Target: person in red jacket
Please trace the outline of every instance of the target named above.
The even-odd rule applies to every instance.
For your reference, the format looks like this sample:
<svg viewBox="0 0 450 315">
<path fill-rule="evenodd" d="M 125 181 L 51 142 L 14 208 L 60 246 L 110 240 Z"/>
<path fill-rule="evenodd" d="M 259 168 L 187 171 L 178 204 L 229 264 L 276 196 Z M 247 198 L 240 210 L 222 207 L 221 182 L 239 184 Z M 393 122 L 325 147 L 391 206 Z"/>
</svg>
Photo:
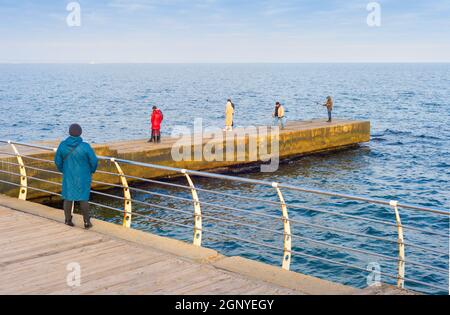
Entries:
<svg viewBox="0 0 450 315">
<path fill-rule="evenodd" d="M 153 111 L 151 117 L 151 126 L 152 132 L 151 139 L 148 141 L 151 142 L 160 143 L 161 139 L 160 131 L 161 127 L 161 124 L 163 120 L 163 115 L 161 111 L 155 106 L 153 106 Z"/>
</svg>

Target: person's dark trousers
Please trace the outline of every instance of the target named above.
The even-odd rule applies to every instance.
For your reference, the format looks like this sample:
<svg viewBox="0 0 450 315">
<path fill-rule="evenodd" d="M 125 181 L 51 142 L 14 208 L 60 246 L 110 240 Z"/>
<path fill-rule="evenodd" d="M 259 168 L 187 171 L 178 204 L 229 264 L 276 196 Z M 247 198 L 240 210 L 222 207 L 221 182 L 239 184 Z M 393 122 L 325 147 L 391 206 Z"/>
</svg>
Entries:
<svg viewBox="0 0 450 315">
<path fill-rule="evenodd" d="M 329 118 L 328 122 L 331 122 L 332 120 L 332 111 L 328 111 L 328 120 Z"/>
<path fill-rule="evenodd" d="M 74 206 L 74 202 L 72 201 L 64 200 L 64 205 L 63 205 L 65 216 L 66 223 L 68 222 L 72 222 L 72 206 Z M 88 201 L 80 201 L 79 203 L 80 205 L 80 209 L 85 223 L 90 223 L 89 205 Z"/>
<path fill-rule="evenodd" d="M 154 137 L 155 139 L 154 130 L 152 130 L 151 135 L 151 137 L 149 141 L 147 142 L 155 142 L 154 139 L 155 141 Z"/>
<path fill-rule="evenodd" d="M 153 130 L 152 134 L 154 135 L 153 138 L 155 143 L 160 143 L 161 141 L 161 137 L 160 130 L 155 130 L 157 129 Z"/>
</svg>

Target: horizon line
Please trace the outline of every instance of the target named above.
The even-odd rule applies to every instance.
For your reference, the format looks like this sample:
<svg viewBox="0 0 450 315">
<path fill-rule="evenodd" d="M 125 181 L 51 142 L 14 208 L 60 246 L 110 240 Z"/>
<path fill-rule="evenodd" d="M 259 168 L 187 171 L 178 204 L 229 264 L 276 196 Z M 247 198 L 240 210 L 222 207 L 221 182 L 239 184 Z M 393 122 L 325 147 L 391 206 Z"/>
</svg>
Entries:
<svg viewBox="0 0 450 315">
<path fill-rule="evenodd" d="M 246 61 L 240 62 L 201 62 L 101 62 L 93 61 L 53 62 L 44 62 L 22 61 L 24 62 L 16 61 L 0 61 L 0 65 L 15 65 L 19 64 L 42 65 L 78 65 L 112 65 L 125 64 L 134 65 L 132 64 L 140 65 L 144 64 L 155 65 L 159 64 L 164 65 L 189 64 L 225 64 L 450 64 L 450 61 L 302 61 L 296 62 L 288 61 L 284 62 L 278 61 L 244 62 Z"/>
</svg>

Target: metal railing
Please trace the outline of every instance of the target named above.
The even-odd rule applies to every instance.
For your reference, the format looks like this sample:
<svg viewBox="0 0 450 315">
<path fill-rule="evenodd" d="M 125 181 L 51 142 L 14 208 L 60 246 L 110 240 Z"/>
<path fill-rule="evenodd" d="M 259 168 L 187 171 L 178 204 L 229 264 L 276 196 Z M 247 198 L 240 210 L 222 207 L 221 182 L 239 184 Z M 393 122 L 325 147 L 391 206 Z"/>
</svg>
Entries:
<svg viewBox="0 0 450 315">
<path fill-rule="evenodd" d="M 286 184 L 190 170 L 133 161 L 110 157 L 98 156 L 99 160 L 110 162 L 115 168 L 117 172 L 98 170 L 98 174 L 117 177 L 120 184 L 94 180 L 93 183 L 102 186 L 123 189 L 123 197 L 93 190 L 92 194 L 123 201 L 123 209 L 113 207 L 95 202 L 89 202 L 94 206 L 123 214 L 123 226 L 131 229 L 132 217 L 138 217 L 169 225 L 193 229 L 193 245 L 202 246 L 202 237 L 204 233 L 278 251 L 282 249 L 273 245 L 241 237 L 207 229 L 203 225 L 203 219 L 244 227 L 281 236 L 283 240 L 281 267 L 290 271 L 292 255 L 366 272 L 370 270 L 365 268 L 310 254 L 293 249 L 292 240 L 296 239 L 325 247 L 396 262 L 396 274 L 378 272 L 379 274 L 395 280 L 398 288 L 405 288 L 405 282 L 445 291 L 449 288 L 405 277 L 406 265 L 432 270 L 448 278 L 448 269 L 423 263 L 406 258 L 405 252 L 408 247 L 449 258 L 448 251 L 405 242 L 404 231 L 415 231 L 429 236 L 444 237 L 448 240 L 448 230 L 444 233 L 420 227 L 402 224 L 399 208 L 422 213 L 427 213 L 448 220 L 450 213 L 446 210 L 378 199 L 314 189 Z M 396 223 L 387 221 L 291 204 L 289 208 L 313 212 L 351 220 L 380 224 L 396 228 L 397 240 L 309 222 L 288 217 L 288 204 L 282 191 L 307 193 L 319 196 L 334 197 L 352 201 L 389 207 Z M 27 169 L 57 176 L 63 175 L 58 171 L 26 165 L 25 161 L 29 160 L 53 165 L 53 161 L 29 155 L 21 155 L 17 147 L 24 147 L 53 152 L 57 149 L 40 145 L 0 140 L 11 147 L 12 152 L 0 151 L 0 155 L 15 157 L 18 163 L 0 159 L 0 163 L 19 167 L 19 173 L 4 170 L 0 170 L 0 174 L 20 177 L 20 183 L 3 180 L 0 183 L 19 187 L 18 199 L 27 200 L 28 189 L 61 197 L 59 193 L 61 183 L 27 175 Z M 332 232 L 361 237 L 396 245 L 398 257 L 392 257 L 384 254 L 318 240 L 292 233 L 291 224 L 312 228 L 323 231 Z M 277 201 L 232 194 L 214 190 L 199 188 L 194 185 L 193 177 L 212 179 L 259 186 L 273 189 L 278 199 Z M 229 197 L 253 203 L 262 203 L 279 207 L 280 216 L 231 206 L 203 201 L 199 199 L 199 192 L 211 194 L 222 198 Z M 204 205 L 228 211 L 233 214 L 239 213 L 244 217 L 253 216 L 282 223 L 283 231 L 246 223 L 241 220 L 235 221 L 201 213 Z M 124 174 L 123 165 L 161 170 L 184 176 L 188 185 L 179 184 Z M 141 205 L 191 216 L 194 222 L 192 226 L 182 223 L 133 212 L 133 204 Z M 192 203 L 194 212 L 132 199 L 132 192 L 146 194 L 170 199 L 175 201 Z M 129 181 L 138 181 L 191 191 L 191 198 L 187 198 L 155 192 L 130 186 Z M 55 192 L 30 186 L 28 180 L 33 180 L 58 186 Z"/>
</svg>

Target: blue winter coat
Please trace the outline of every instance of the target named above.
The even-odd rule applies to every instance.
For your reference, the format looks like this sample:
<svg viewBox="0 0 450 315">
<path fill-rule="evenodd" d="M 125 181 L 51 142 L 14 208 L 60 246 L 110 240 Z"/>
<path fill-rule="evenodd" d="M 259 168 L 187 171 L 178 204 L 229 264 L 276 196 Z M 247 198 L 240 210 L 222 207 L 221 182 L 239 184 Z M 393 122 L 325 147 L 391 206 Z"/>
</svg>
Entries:
<svg viewBox="0 0 450 315">
<path fill-rule="evenodd" d="M 64 200 L 73 201 L 89 201 L 92 178 L 92 174 L 96 171 L 98 163 L 95 153 L 89 144 L 84 142 L 81 137 L 74 137 L 70 136 L 60 144 L 55 155 L 54 161 L 59 171 L 63 173 L 63 178 L 62 195 Z"/>
</svg>

